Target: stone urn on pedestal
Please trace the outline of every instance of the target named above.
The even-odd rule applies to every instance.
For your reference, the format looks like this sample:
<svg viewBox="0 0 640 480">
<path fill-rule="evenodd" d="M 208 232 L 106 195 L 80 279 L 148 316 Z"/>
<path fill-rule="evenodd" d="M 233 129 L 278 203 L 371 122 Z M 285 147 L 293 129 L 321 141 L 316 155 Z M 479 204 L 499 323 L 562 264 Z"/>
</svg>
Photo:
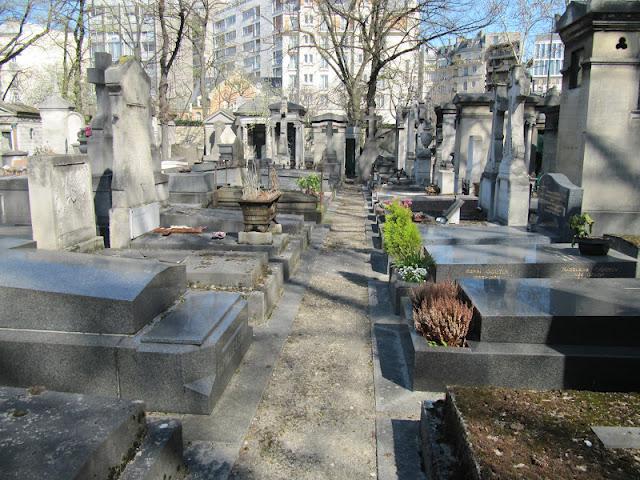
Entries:
<svg viewBox="0 0 640 480">
<path fill-rule="evenodd" d="M 256 162 L 251 162 L 250 167 L 243 177 L 243 182 L 242 197 L 239 202 L 243 215 L 244 231 L 266 233 L 270 231 L 272 224 L 277 224 L 276 218 L 277 212 L 277 203 L 281 196 L 277 174 L 272 166 L 270 170 L 270 176 L 271 184 L 269 189 L 264 189 L 260 184 L 260 174 L 256 166 Z"/>
</svg>

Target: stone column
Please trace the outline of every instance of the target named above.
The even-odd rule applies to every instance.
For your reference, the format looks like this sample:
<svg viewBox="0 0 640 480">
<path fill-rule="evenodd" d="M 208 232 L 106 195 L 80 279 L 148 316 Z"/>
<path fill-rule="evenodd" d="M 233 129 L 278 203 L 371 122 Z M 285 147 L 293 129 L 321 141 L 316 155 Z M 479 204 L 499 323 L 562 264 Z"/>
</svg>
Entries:
<svg viewBox="0 0 640 480">
<path fill-rule="evenodd" d="M 454 179 L 455 175 L 452 155 L 455 150 L 455 143 L 456 127 L 455 122 L 457 113 L 457 109 L 455 105 L 451 103 L 441 105 L 440 109 L 442 117 L 442 137 L 441 150 L 442 164 L 438 172 L 437 183 L 441 194 L 454 194 Z"/>
<path fill-rule="evenodd" d="M 530 81 L 522 65 L 515 65 L 511 68 L 508 92 L 508 104 L 507 131 L 505 147 L 505 154 L 500 164 L 497 180 L 495 207 L 496 219 L 505 225 L 516 226 L 524 226 L 528 225 L 529 203 L 529 179 L 525 157 L 524 103 L 529 93 Z"/>
<path fill-rule="evenodd" d="M 295 123 L 295 168 L 299 169 L 304 167 L 304 137 L 303 139 L 304 129 L 302 123 Z"/>
<path fill-rule="evenodd" d="M 273 135 L 271 123 L 268 119 L 265 124 L 265 157 L 269 160 L 273 160 L 273 140 L 272 135 Z"/>
<path fill-rule="evenodd" d="M 556 153 L 557 145 L 558 123 L 560 108 L 560 93 L 555 86 L 549 90 L 545 96 L 542 110 L 545 116 L 544 139 L 542 162 L 542 173 L 552 173 L 557 171 L 556 166 Z"/>
<path fill-rule="evenodd" d="M 507 109 L 506 88 L 506 84 L 495 85 L 494 92 L 494 102 L 491 108 L 493 115 L 492 120 L 491 141 L 489 149 L 488 159 L 481 177 L 479 202 L 480 206 L 486 213 L 489 220 L 493 220 L 495 217 L 494 205 L 495 199 L 495 189 L 499 165 L 502 159 L 504 142 L 504 125 L 505 113 Z"/>
<path fill-rule="evenodd" d="M 407 136 L 409 117 L 409 110 L 404 108 L 398 108 L 400 117 L 396 120 L 398 131 L 397 140 L 398 138 L 397 153 L 397 170 L 406 169 L 407 151 Z"/>
<path fill-rule="evenodd" d="M 535 112 L 528 112 L 525 116 L 525 147 L 524 156 L 527 172 L 532 172 L 532 163 L 531 159 L 532 145 L 534 135 L 534 131 L 536 123 L 536 117 Z"/>
<path fill-rule="evenodd" d="M 418 121 L 417 109 L 415 104 L 409 109 L 408 116 L 408 123 L 406 132 L 407 138 L 407 146 L 405 170 L 409 177 L 413 177 L 413 169 L 416 156 L 416 142 L 417 132 L 416 125 Z"/>
</svg>

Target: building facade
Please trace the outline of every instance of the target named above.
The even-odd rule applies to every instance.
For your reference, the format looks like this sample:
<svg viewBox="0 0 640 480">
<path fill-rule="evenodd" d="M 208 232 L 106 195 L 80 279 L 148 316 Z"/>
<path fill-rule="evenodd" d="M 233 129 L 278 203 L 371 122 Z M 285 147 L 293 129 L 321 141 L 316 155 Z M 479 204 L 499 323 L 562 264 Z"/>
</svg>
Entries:
<svg viewBox="0 0 640 480">
<path fill-rule="evenodd" d="M 546 33 L 535 37 L 533 56 L 533 64 L 530 72 L 532 75 L 532 92 L 538 94 L 544 94 L 549 88 L 556 87 L 561 91 L 562 85 L 562 67 L 564 59 L 564 45 L 560 37 L 557 33 Z"/>
</svg>

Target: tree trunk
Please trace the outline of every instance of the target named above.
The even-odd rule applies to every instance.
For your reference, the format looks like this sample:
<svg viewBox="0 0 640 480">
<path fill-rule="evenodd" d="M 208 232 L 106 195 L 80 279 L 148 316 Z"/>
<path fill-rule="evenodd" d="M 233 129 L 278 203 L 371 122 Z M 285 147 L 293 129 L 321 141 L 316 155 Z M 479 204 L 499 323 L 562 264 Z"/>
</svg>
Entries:
<svg viewBox="0 0 640 480">
<path fill-rule="evenodd" d="M 76 108 L 78 112 L 83 112 L 82 83 L 82 72 L 83 50 L 85 32 L 84 19 L 85 6 L 86 0 L 78 0 L 78 14 L 76 24 L 74 31 L 75 47 L 76 48 L 75 55 L 73 79 L 74 77 L 73 89 Z"/>
</svg>

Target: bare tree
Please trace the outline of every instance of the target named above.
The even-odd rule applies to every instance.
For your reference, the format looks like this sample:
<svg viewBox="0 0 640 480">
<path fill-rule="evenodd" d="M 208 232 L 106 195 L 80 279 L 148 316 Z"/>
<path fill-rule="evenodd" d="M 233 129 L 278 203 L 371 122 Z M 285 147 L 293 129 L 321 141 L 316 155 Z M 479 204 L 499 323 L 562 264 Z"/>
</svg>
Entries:
<svg viewBox="0 0 640 480">
<path fill-rule="evenodd" d="M 404 56 L 416 51 L 423 45 L 429 45 L 437 39 L 451 35 L 461 35 L 485 26 L 490 22 L 496 10 L 495 5 L 467 0 L 418 0 L 414 2 L 399 2 L 392 0 L 354 0 L 339 2 L 332 0 L 320 0 L 314 8 L 321 21 L 321 32 L 309 29 L 300 29 L 333 70 L 345 89 L 348 97 L 347 114 L 353 123 L 361 123 L 364 106 L 375 108 L 379 80 L 385 69 Z"/>
<path fill-rule="evenodd" d="M 555 13 L 561 13 L 565 5 L 565 0 L 503 0 L 500 6 L 500 14 L 497 18 L 508 39 L 508 43 L 512 46 L 514 56 L 519 64 L 529 58 L 532 35 L 537 32 L 546 33 L 553 31 L 553 21 Z M 509 38 L 512 31 L 518 34 L 519 38 Z"/>
<path fill-rule="evenodd" d="M 0 68 L 23 52 L 43 37 L 48 34 L 53 25 L 60 1 L 54 0 L 28 0 L 21 2 L 13 0 L 0 0 L 0 18 L 5 27 L 6 38 L 0 45 Z M 34 30 L 33 25 L 41 27 Z"/>
<path fill-rule="evenodd" d="M 158 95 L 159 119 L 161 126 L 162 160 L 169 160 L 169 140 L 168 123 L 171 119 L 170 105 L 168 99 L 169 75 L 179 51 L 183 40 L 183 35 L 187 20 L 192 6 L 180 0 L 176 3 L 167 3 L 167 0 L 157 0 L 157 16 L 161 32 L 161 41 L 159 63 L 160 75 L 158 87 Z"/>
</svg>

